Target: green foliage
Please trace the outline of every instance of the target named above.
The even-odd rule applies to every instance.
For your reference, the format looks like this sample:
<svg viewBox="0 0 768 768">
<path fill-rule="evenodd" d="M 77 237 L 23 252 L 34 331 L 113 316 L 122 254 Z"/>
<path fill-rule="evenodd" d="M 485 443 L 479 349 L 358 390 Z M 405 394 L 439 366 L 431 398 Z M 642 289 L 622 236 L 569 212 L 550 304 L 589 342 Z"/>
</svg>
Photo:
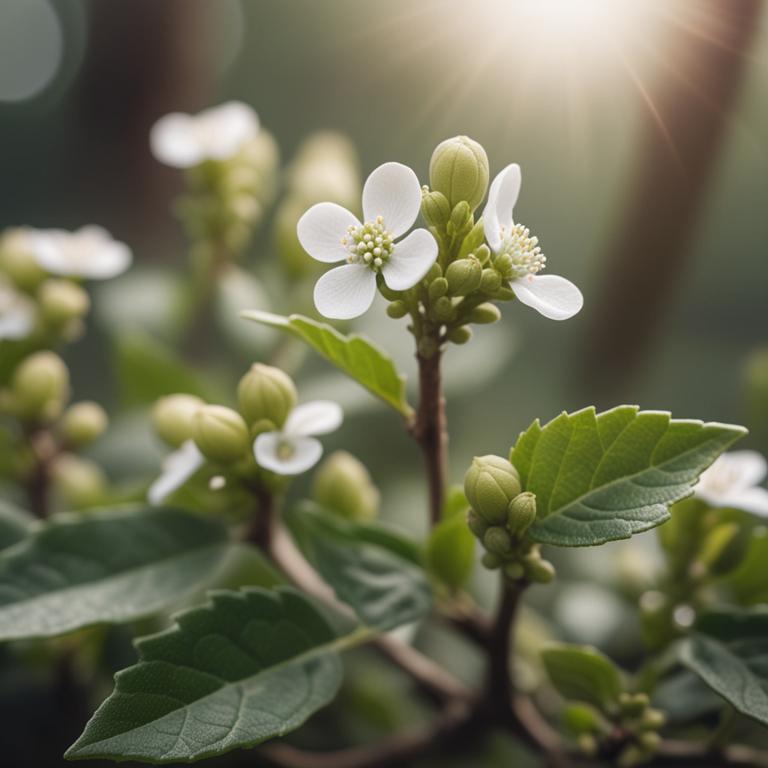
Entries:
<svg viewBox="0 0 768 768">
<path fill-rule="evenodd" d="M 620 406 L 598 415 L 592 406 L 571 414 L 564 413 L 542 427 L 537 420 L 520 436 L 509 457 L 520 474 L 524 490 L 536 493 L 538 516 L 528 533 L 537 541 L 560 546 L 591 546 L 629 537 L 659 525 L 669 518 L 668 505 L 689 495 L 700 474 L 729 446 L 747 432 L 739 426 L 688 420 L 673 420 L 668 412 L 639 411 L 637 406 Z"/>
<path fill-rule="evenodd" d="M 273 592 L 255 589 L 212 592 L 210 603 L 176 615 L 174 626 L 160 633 L 137 640 L 139 663 L 115 675 L 115 691 L 98 709 L 75 744 L 65 753 L 68 759 L 96 758 L 133 759 L 156 763 L 191 761 L 254 745 L 296 729 L 335 696 L 342 678 L 342 665 L 335 651 L 356 640 L 355 635 L 339 639 L 308 599 L 286 588 Z"/>
<path fill-rule="evenodd" d="M 254 310 L 241 313 L 244 318 L 285 331 L 302 340 L 327 360 L 407 418 L 413 412 L 406 398 L 404 377 L 398 373 L 391 359 L 364 337 L 355 334 L 346 336 L 329 325 L 298 315 L 282 316 Z"/>
<path fill-rule="evenodd" d="M 334 590 L 339 599 L 351 606 L 364 624 L 385 630 L 418 620 L 431 608 L 431 591 L 423 570 L 402 554 L 409 545 L 406 540 L 386 528 L 370 523 L 355 523 L 306 504 L 294 510 L 286 516 L 286 520 L 306 557 Z"/>
<path fill-rule="evenodd" d="M 35 524 L 35 520 L 27 513 L 11 504 L 10 502 L 0 499 L 0 550 L 4 549 L 13 545 L 27 537 L 31 532 Z"/>
<path fill-rule="evenodd" d="M 21 543 L 0 555 L 0 640 L 6 640 L 59 635 L 92 624 L 126 622 L 155 613 L 174 604 L 213 575 L 230 547 L 226 530 L 220 523 L 174 509 L 138 509 L 107 510 L 85 516 L 66 516 L 41 526 Z"/>
<path fill-rule="evenodd" d="M 475 556 L 475 537 L 470 530 L 463 515 L 454 515 L 443 520 L 432 529 L 427 544 L 425 557 L 428 570 L 440 581 L 453 590 L 458 590 L 466 585 L 472 573 Z"/>
<path fill-rule="evenodd" d="M 768 608 L 762 606 L 751 610 L 725 609 L 702 614 L 697 621 L 694 633 L 684 641 L 680 649 L 680 657 L 683 664 L 695 673 L 711 688 L 740 712 L 756 720 L 764 725 L 768 725 L 768 619 Z"/>
</svg>

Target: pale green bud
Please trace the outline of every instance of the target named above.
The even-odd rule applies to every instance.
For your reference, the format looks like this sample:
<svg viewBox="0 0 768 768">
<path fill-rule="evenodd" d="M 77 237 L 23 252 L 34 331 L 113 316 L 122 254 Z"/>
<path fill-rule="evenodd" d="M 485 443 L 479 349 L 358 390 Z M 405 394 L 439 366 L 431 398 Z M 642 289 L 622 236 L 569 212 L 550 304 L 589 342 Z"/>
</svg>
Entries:
<svg viewBox="0 0 768 768">
<path fill-rule="evenodd" d="M 492 294 L 496 292 L 501 286 L 502 279 L 498 271 L 492 268 L 485 268 L 482 272 L 480 285 L 480 289 L 483 293 Z"/>
<path fill-rule="evenodd" d="M 642 692 L 634 694 L 626 692 L 622 692 L 619 697 L 619 705 L 623 714 L 632 717 L 641 716 L 647 709 L 650 702 L 648 695 Z"/>
<path fill-rule="evenodd" d="M 479 261 L 475 257 L 471 256 L 465 259 L 461 259 L 454 262 L 449 265 L 446 272 L 446 277 L 450 293 L 456 296 L 464 296 L 469 294 L 476 290 L 480 287 L 482 276 L 482 267 Z"/>
<path fill-rule="evenodd" d="M 502 566 L 503 562 L 502 558 L 493 553 L 489 552 L 485 552 L 481 558 L 481 562 L 484 567 L 490 570 L 494 570 L 498 569 Z"/>
<path fill-rule="evenodd" d="M 503 280 L 508 280 L 514 278 L 515 274 L 515 266 L 512 258 L 508 253 L 503 253 L 496 256 L 493 262 L 493 266 L 499 273 Z"/>
<path fill-rule="evenodd" d="M 90 401 L 82 401 L 71 406 L 64 412 L 61 424 L 62 435 L 68 444 L 77 447 L 87 446 L 99 438 L 106 430 L 108 423 L 108 418 L 106 412 L 98 403 Z"/>
<path fill-rule="evenodd" d="M 220 463 L 232 463 L 244 457 L 249 452 L 250 444 L 248 428 L 239 413 L 229 408 L 217 405 L 203 405 L 197 411 L 194 418 L 193 438 L 199 449 L 206 457 L 212 461 Z"/>
<path fill-rule="evenodd" d="M 423 188 L 422 193 L 421 212 L 424 219 L 428 225 L 434 227 L 438 230 L 444 230 L 447 223 L 450 218 L 452 207 L 445 195 L 437 191 L 429 191 Z"/>
<path fill-rule="evenodd" d="M 535 494 L 528 492 L 523 492 L 514 498 L 510 503 L 508 510 L 507 523 L 507 527 L 510 532 L 517 535 L 523 535 L 534 521 L 536 517 L 536 499 Z"/>
<path fill-rule="evenodd" d="M 152 424 L 159 437 L 170 446 L 176 448 L 186 441 L 192 438 L 194 427 L 194 418 L 199 408 L 206 404 L 203 400 L 193 395 L 185 394 L 175 394 L 160 398 L 154 405 L 152 411 Z"/>
<path fill-rule="evenodd" d="M 517 471 L 509 461 L 494 455 L 488 455 L 480 457 L 475 457 L 464 479 L 465 494 L 473 510 L 491 525 L 506 525 L 509 504 L 521 491 L 520 479 Z"/>
<path fill-rule="evenodd" d="M 480 144 L 465 136 L 459 136 L 440 142 L 431 156 L 429 171 L 431 188 L 444 194 L 451 208 L 461 201 L 466 201 L 472 210 L 476 209 L 485 197 L 489 180 L 489 165 L 486 153 Z"/>
<path fill-rule="evenodd" d="M 64 499 L 68 507 L 78 508 L 92 506 L 103 503 L 108 485 L 108 481 L 102 469 L 96 464 L 89 460 L 70 453 L 62 453 L 55 460 L 51 472 L 55 489 Z"/>
<path fill-rule="evenodd" d="M 433 301 L 445 295 L 448 291 L 448 281 L 443 277 L 438 277 L 429 284 L 428 294 L 431 301 Z"/>
<path fill-rule="evenodd" d="M 455 310 L 452 302 L 450 298 L 446 296 L 442 296 L 436 300 L 432 306 L 432 314 L 436 320 L 443 322 L 449 321 L 455 317 Z"/>
<path fill-rule="evenodd" d="M 488 523 L 474 511 L 470 510 L 467 515 L 467 522 L 469 527 L 472 532 L 478 539 L 482 540 L 489 527 Z"/>
<path fill-rule="evenodd" d="M 408 309 L 406 304 L 401 300 L 396 300 L 388 305 L 386 310 L 389 317 L 395 319 L 400 319 L 408 314 Z"/>
<path fill-rule="evenodd" d="M 491 252 L 488 246 L 483 243 L 477 247 L 474 251 L 474 255 L 480 262 L 484 267 L 490 259 Z M 481 221 L 477 223 L 482 223 L 482 218 Z"/>
<path fill-rule="evenodd" d="M 457 345 L 461 345 L 466 343 L 472 338 L 472 330 L 466 326 L 460 326 L 450 330 L 447 334 L 447 337 L 449 341 Z"/>
<path fill-rule="evenodd" d="M 88 293 L 79 285 L 71 281 L 62 279 L 50 279 L 43 282 L 39 289 L 38 296 L 43 317 L 50 323 L 57 326 L 66 324 L 70 321 L 80 319 L 88 312 L 90 305 L 90 299 Z"/>
<path fill-rule="evenodd" d="M 12 382 L 12 388 L 16 410 L 21 418 L 33 421 L 52 421 L 58 418 L 69 396 L 69 372 L 63 360 L 51 351 L 40 351 L 26 358 L 15 371 Z"/>
<path fill-rule="evenodd" d="M 267 418 L 278 427 L 282 427 L 289 413 L 296 405 L 298 396 L 295 385 L 290 377 L 278 368 L 257 363 L 252 365 L 249 371 L 242 377 L 238 386 L 238 399 L 240 410 L 247 423 L 251 424 Z"/>
<path fill-rule="evenodd" d="M 7 231 L 0 240 L 0 266 L 9 278 L 19 287 L 26 290 L 32 290 L 46 278 L 46 272 L 38 264 L 34 254 L 31 238 L 33 235 L 33 231 L 23 228 L 15 228 Z"/>
<path fill-rule="evenodd" d="M 552 582 L 556 575 L 555 567 L 548 561 L 542 558 L 537 553 L 523 557 L 523 564 L 526 576 L 530 581 L 543 584 L 547 584 Z"/>
<path fill-rule="evenodd" d="M 379 493 L 366 468 L 356 457 L 345 451 L 336 451 L 324 461 L 314 476 L 312 497 L 320 505 L 347 518 L 357 520 L 369 520 L 377 517 L 379 504 Z"/>
<path fill-rule="evenodd" d="M 512 542 L 509 533 L 503 528 L 499 526 L 492 526 L 488 528 L 483 537 L 483 545 L 488 551 L 493 553 L 502 557 L 508 556 L 512 550 Z"/>
<path fill-rule="evenodd" d="M 427 273 L 423 281 L 428 284 L 434 281 L 443 276 L 443 272 L 442 268 L 438 262 L 434 262 Z"/>
<path fill-rule="evenodd" d="M 525 575 L 525 570 L 523 566 L 520 562 L 514 561 L 506 564 L 504 567 L 504 574 L 510 579 L 514 581 L 519 581 L 523 579 Z"/>
<path fill-rule="evenodd" d="M 468 321 L 477 324 L 491 324 L 501 320 L 501 312 L 494 304 L 487 302 L 472 309 L 468 317 Z"/>
<path fill-rule="evenodd" d="M 462 201 L 456 204 L 451 213 L 450 219 L 446 228 L 449 235 L 465 237 L 471 230 L 473 225 L 472 220 L 472 212 L 467 202 Z"/>
<path fill-rule="evenodd" d="M 666 719 L 664 713 L 656 709 L 649 708 L 643 713 L 640 726 L 643 730 L 652 731 L 657 731 L 665 725 Z"/>
</svg>

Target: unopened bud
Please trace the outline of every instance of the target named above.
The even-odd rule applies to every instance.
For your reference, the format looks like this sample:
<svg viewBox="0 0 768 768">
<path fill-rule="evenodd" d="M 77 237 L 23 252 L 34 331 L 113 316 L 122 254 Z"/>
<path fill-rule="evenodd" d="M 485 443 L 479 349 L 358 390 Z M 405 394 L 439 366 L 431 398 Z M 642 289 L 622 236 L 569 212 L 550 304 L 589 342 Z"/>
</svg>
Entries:
<svg viewBox="0 0 768 768">
<path fill-rule="evenodd" d="M 366 468 L 356 457 L 345 451 L 336 451 L 326 459 L 314 475 L 312 498 L 323 507 L 350 519 L 361 520 L 369 520 L 377 517 L 379 502 L 379 493 Z"/>
<path fill-rule="evenodd" d="M 484 198 L 488 187 L 489 175 L 489 165 L 486 153 L 480 144 L 465 136 L 457 136 L 440 143 L 432 154 L 429 171 L 431 188 L 443 194 L 451 207 L 462 201 L 466 201 L 471 210 L 475 210 Z"/>
<path fill-rule="evenodd" d="M 492 294 L 496 292 L 501 286 L 502 279 L 498 271 L 492 268 L 485 268 L 482 272 L 480 285 L 480 289 L 483 293 Z"/>
<path fill-rule="evenodd" d="M 429 191 L 423 190 L 422 195 L 421 212 L 424 219 L 429 226 L 434 227 L 439 230 L 444 230 L 450 216 L 452 207 L 445 195 L 438 191 Z"/>
<path fill-rule="evenodd" d="M 523 557 L 523 564 L 526 576 L 530 581 L 543 584 L 547 584 L 552 582 L 556 575 L 555 567 L 548 561 L 537 555 Z"/>
<path fill-rule="evenodd" d="M 523 579 L 525 575 L 525 570 L 523 566 L 520 562 L 514 561 L 506 564 L 504 567 L 504 573 L 511 581 L 519 581 Z"/>
<path fill-rule="evenodd" d="M 657 731 L 665 725 L 666 719 L 664 713 L 656 709 L 649 708 L 642 714 L 641 727 L 644 730 L 653 731 Z"/>
<path fill-rule="evenodd" d="M 69 395 L 69 372 L 62 359 L 51 351 L 40 351 L 26 358 L 15 371 L 12 382 L 14 401 L 18 414 L 21 418 L 34 421 L 52 421 L 58 418 Z"/>
<path fill-rule="evenodd" d="M 487 530 L 483 538 L 483 545 L 488 551 L 498 555 L 504 557 L 510 554 L 512 550 L 512 543 L 511 538 L 505 529 L 499 526 L 490 526 Z"/>
<path fill-rule="evenodd" d="M 45 279 L 46 273 L 38 264 L 35 254 L 34 231 L 26 228 L 15 228 L 7 231 L 0 240 L 0 265 L 7 276 L 19 287 L 26 290 L 32 290 Z"/>
<path fill-rule="evenodd" d="M 78 508 L 92 506 L 103 503 L 108 484 L 107 479 L 102 469 L 92 461 L 70 453 L 63 453 L 56 458 L 52 468 L 52 477 L 56 491 L 62 495 L 68 507 Z"/>
<path fill-rule="evenodd" d="M 485 552 L 481 558 L 481 562 L 484 567 L 490 570 L 494 570 L 498 569 L 502 566 L 503 562 L 502 558 L 493 553 L 489 552 Z"/>
<path fill-rule="evenodd" d="M 250 369 L 241 379 L 238 388 L 238 399 L 240 410 L 247 423 L 251 424 L 267 418 L 278 427 L 282 427 L 289 413 L 296 405 L 298 398 L 296 388 L 291 378 L 281 370 L 274 367 L 256 363 Z"/>
<path fill-rule="evenodd" d="M 519 473 L 509 461 L 493 454 L 480 457 L 475 457 L 464 479 L 465 494 L 473 510 L 491 525 L 506 525 L 509 504 L 521 491 Z"/>
<path fill-rule="evenodd" d="M 194 420 L 193 438 L 199 449 L 206 457 L 212 461 L 222 463 L 232 463 L 244 457 L 249 449 L 249 434 L 248 429 L 240 414 L 229 408 L 217 405 L 204 405 L 197 410 Z"/>
<path fill-rule="evenodd" d="M 480 287 L 482 276 L 482 267 L 480 263 L 473 255 L 467 258 L 458 260 L 450 264 L 447 269 L 446 276 L 450 293 L 456 296 L 464 296 L 469 294 L 476 290 Z"/>
<path fill-rule="evenodd" d="M 474 250 L 474 254 L 476 258 L 480 261 L 481 265 L 485 266 L 490 259 L 491 252 L 488 246 L 483 243 Z M 479 223 L 482 223 L 482 219 L 481 219 Z"/>
<path fill-rule="evenodd" d="M 634 693 L 622 692 L 619 697 L 619 705 L 623 714 L 632 717 L 636 717 L 642 715 L 648 708 L 650 701 L 648 695 L 644 693 Z"/>
<path fill-rule="evenodd" d="M 175 394 L 160 398 L 155 404 L 152 410 L 152 424 L 159 437 L 170 446 L 175 448 L 180 447 L 183 443 L 192 438 L 194 427 L 194 417 L 200 407 L 206 404 L 198 397 L 188 394 Z"/>
<path fill-rule="evenodd" d="M 386 310 L 388 317 L 395 319 L 399 319 L 408 314 L 408 309 L 406 303 L 400 300 L 396 300 L 388 305 Z"/>
<path fill-rule="evenodd" d="M 472 532 L 478 539 L 482 540 L 489 527 L 488 523 L 474 511 L 470 510 L 467 515 L 467 522 L 469 527 Z"/>
<path fill-rule="evenodd" d="M 430 282 L 428 292 L 430 300 L 434 301 L 439 298 L 444 296 L 448 291 L 448 282 L 444 277 L 440 277 Z"/>
<path fill-rule="evenodd" d="M 451 300 L 448 296 L 442 296 L 435 301 L 431 309 L 433 317 L 440 322 L 447 322 L 455 317 L 455 309 Z"/>
<path fill-rule="evenodd" d="M 474 308 L 470 313 L 468 318 L 469 322 L 477 324 L 491 324 L 501 320 L 501 312 L 494 304 L 487 302 Z"/>
<path fill-rule="evenodd" d="M 461 200 L 452 210 L 450 219 L 446 228 L 449 235 L 457 237 L 465 237 L 471 230 L 473 225 L 472 214 L 471 210 L 467 202 Z"/>
<path fill-rule="evenodd" d="M 61 424 L 62 435 L 68 444 L 77 447 L 83 447 L 89 445 L 100 437 L 106 429 L 108 424 L 107 414 L 99 404 L 91 401 L 83 401 L 70 406 L 64 413 Z"/>
<path fill-rule="evenodd" d="M 468 342 L 472 336 L 472 330 L 466 326 L 460 326 L 450 330 L 447 334 L 447 337 L 449 341 L 457 345 L 462 345 Z"/>
<path fill-rule="evenodd" d="M 520 535 L 524 534 L 536 518 L 536 495 L 530 492 L 523 492 L 518 495 L 511 501 L 508 509 L 507 522 L 507 529 L 512 533 L 516 535 Z"/>
<path fill-rule="evenodd" d="M 82 318 L 87 312 L 90 306 L 90 299 L 87 292 L 79 285 L 71 281 L 63 279 L 49 279 L 42 283 L 39 289 L 38 296 L 43 317 L 51 324 L 57 326 L 64 325 L 70 321 Z"/>
</svg>

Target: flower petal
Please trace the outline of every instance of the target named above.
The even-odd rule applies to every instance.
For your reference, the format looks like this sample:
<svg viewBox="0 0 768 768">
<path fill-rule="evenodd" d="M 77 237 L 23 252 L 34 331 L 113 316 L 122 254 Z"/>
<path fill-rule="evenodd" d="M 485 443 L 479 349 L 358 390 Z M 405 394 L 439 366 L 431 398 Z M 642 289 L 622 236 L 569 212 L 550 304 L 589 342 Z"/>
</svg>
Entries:
<svg viewBox="0 0 768 768">
<path fill-rule="evenodd" d="M 315 286 L 314 299 L 317 310 L 325 317 L 333 319 L 351 319 L 363 314 L 372 304 L 376 291 L 376 280 L 374 272 L 365 266 L 357 264 L 349 264 L 332 269 L 319 278 Z"/>
<path fill-rule="evenodd" d="M 150 132 L 150 145 L 152 153 L 157 160 L 169 166 L 179 168 L 188 168 L 198 164 L 203 160 L 203 148 L 200 142 L 193 117 L 183 113 L 171 113 L 161 118 L 155 123 Z"/>
<path fill-rule="evenodd" d="M 438 248 L 436 241 L 429 231 L 425 229 L 417 229 L 395 245 L 390 261 L 382 269 L 383 278 L 389 288 L 397 291 L 410 289 L 424 277 L 437 258 Z"/>
<path fill-rule="evenodd" d="M 362 201 L 365 221 L 373 221 L 379 216 L 383 217 L 385 228 L 395 237 L 402 235 L 413 225 L 419 213 L 421 202 L 421 187 L 414 171 L 401 163 L 389 162 L 378 167 L 369 176 L 364 185 Z"/>
<path fill-rule="evenodd" d="M 254 454 L 257 464 L 263 468 L 281 475 L 294 475 L 303 473 L 316 464 L 322 455 L 323 449 L 321 443 L 313 437 L 305 436 L 296 436 L 288 438 L 283 432 L 269 432 L 258 435 L 254 443 Z M 284 452 L 288 446 L 290 453 L 287 457 Z"/>
<path fill-rule="evenodd" d="M 167 456 L 163 462 L 161 475 L 152 483 L 148 491 L 148 500 L 153 505 L 159 505 L 169 496 L 188 481 L 205 463 L 205 459 L 193 441 L 189 440 L 183 443 L 180 448 Z"/>
<path fill-rule="evenodd" d="M 243 146 L 257 135 L 259 128 L 259 120 L 253 109 L 243 102 L 233 101 L 202 111 L 196 118 L 198 131 L 206 159 L 225 160 L 236 155 Z"/>
<path fill-rule="evenodd" d="M 343 411 L 337 403 L 327 400 L 320 400 L 298 405 L 290 412 L 283 429 L 284 433 L 293 436 L 302 436 L 326 434 L 338 430 L 343 420 Z"/>
<path fill-rule="evenodd" d="M 34 304 L 24 295 L 17 292 L 0 278 L 0 339 L 17 340 L 25 338 L 31 333 L 35 323 L 35 311 Z"/>
<path fill-rule="evenodd" d="M 50 273 L 70 277 L 78 277 L 92 279 L 109 279 L 122 273 L 131 265 L 132 254 L 127 245 L 113 239 L 105 229 L 94 225 L 88 225 L 73 233 L 60 230 L 45 230 L 38 233 L 34 240 L 34 251 L 36 260 L 41 267 Z"/>
<path fill-rule="evenodd" d="M 326 263 L 335 263 L 346 259 L 348 253 L 341 241 L 350 226 L 360 226 L 360 223 L 354 215 L 342 206 L 328 202 L 312 205 L 300 218 L 297 225 L 297 236 L 302 246 L 310 256 L 319 261 Z"/>
<path fill-rule="evenodd" d="M 696 489 L 695 496 L 715 508 L 730 508 L 742 510 L 759 516 L 768 518 L 768 490 L 761 487 L 752 487 L 743 490 L 723 492 L 719 492 L 708 488 Z"/>
<path fill-rule="evenodd" d="M 720 479 L 724 486 L 730 491 L 746 489 L 760 484 L 768 473 L 768 462 L 759 452 L 752 450 L 730 451 L 721 455 L 705 473 Z"/>
<path fill-rule="evenodd" d="M 513 280 L 511 286 L 516 296 L 520 302 L 533 308 L 545 317 L 555 320 L 565 320 L 577 314 L 583 306 L 583 297 L 579 289 L 572 283 L 563 277 L 555 275 L 533 275 Z"/>
<path fill-rule="evenodd" d="M 502 241 L 501 232 L 502 228 L 509 230 L 513 222 L 513 210 L 518 197 L 521 185 L 521 170 L 518 164 L 512 163 L 499 172 L 493 181 L 489 189 L 488 198 L 483 214 L 484 228 L 487 241 L 493 250 L 497 251 Z"/>
</svg>

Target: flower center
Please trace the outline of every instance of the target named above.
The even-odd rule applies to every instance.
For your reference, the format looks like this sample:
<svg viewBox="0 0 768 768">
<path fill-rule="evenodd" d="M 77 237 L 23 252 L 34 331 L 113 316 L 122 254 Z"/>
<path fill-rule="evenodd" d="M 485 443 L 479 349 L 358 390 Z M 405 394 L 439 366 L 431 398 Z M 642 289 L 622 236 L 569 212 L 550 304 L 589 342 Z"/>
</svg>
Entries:
<svg viewBox="0 0 768 768">
<path fill-rule="evenodd" d="M 538 244 L 538 238 L 531 235 L 529 229 L 520 224 L 514 224 L 508 233 L 502 227 L 502 244 L 498 255 L 506 255 L 511 263 L 510 270 L 510 280 L 536 274 L 545 268 L 546 258 Z"/>
<path fill-rule="evenodd" d="M 277 456 L 282 461 L 288 461 L 295 455 L 295 447 L 290 440 L 283 439 L 278 443 L 277 450 Z"/>
<path fill-rule="evenodd" d="M 348 227 L 347 232 L 340 242 L 348 252 L 347 260 L 348 264 L 359 264 L 367 266 L 375 272 L 379 272 L 390 259 L 394 250 L 393 237 L 389 231 L 385 229 L 383 217 L 379 215 L 373 222 L 369 221 L 360 226 L 354 225 Z"/>
</svg>

